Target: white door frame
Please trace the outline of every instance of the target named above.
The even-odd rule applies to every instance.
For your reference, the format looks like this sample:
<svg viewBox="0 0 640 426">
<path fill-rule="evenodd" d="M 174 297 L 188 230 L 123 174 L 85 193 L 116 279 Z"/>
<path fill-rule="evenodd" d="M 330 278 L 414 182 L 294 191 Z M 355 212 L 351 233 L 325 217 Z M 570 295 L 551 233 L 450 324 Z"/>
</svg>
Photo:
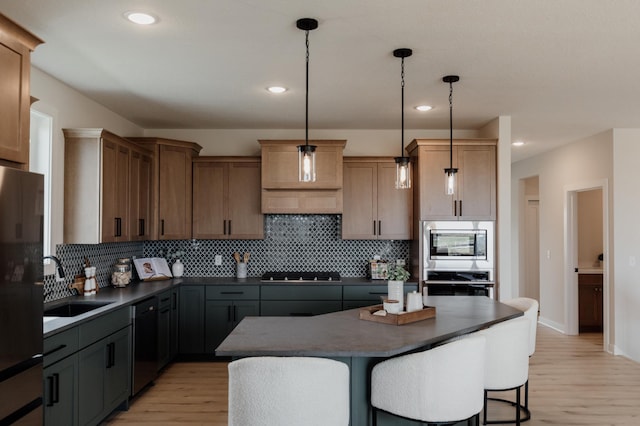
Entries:
<svg viewBox="0 0 640 426">
<path fill-rule="evenodd" d="M 564 257 L 565 315 L 565 332 L 570 335 L 575 335 L 579 334 L 578 307 L 578 284 L 577 275 L 574 268 L 577 267 L 578 252 L 577 239 L 577 193 L 597 189 L 602 189 L 603 245 L 604 258 L 603 263 L 603 346 L 607 352 L 611 352 L 610 343 L 610 290 L 608 268 L 609 240 L 609 210 L 608 179 L 600 180 L 565 186 L 564 191 L 565 195 L 564 208 L 564 230 L 565 250 Z"/>
</svg>

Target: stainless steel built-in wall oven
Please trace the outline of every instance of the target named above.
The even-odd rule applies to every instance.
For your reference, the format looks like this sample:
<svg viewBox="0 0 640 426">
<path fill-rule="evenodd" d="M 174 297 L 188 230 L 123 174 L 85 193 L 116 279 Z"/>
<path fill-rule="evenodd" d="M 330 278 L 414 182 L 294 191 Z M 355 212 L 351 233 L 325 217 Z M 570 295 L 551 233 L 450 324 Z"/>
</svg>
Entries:
<svg viewBox="0 0 640 426">
<path fill-rule="evenodd" d="M 495 258 L 495 225 L 493 221 L 434 221 L 432 222 L 423 222 L 423 239 L 422 243 L 424 284 L 429 294 L 465 294 L 493 296 Z"/>
</svg>

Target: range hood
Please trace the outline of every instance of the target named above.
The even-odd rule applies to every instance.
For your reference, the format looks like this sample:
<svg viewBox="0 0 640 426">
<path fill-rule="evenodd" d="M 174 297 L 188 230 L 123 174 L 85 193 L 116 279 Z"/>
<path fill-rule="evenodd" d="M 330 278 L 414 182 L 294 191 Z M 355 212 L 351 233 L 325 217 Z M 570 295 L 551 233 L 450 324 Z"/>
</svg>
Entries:
<svg viewBox="0 0 640 426">
<path fill-rule="evenodd" d="M 343 151 L 347 140 L 310 140 L 309 144 L 317 146 L 316 151 L 316 161 L 317 177 L 315 182 L 298 182 L 298 145 L 304 144 L 305 140 L 259 140 L 262 152 L 262 213 L 267 214 L 341 214 L 343 207 Z"/>
</svg>

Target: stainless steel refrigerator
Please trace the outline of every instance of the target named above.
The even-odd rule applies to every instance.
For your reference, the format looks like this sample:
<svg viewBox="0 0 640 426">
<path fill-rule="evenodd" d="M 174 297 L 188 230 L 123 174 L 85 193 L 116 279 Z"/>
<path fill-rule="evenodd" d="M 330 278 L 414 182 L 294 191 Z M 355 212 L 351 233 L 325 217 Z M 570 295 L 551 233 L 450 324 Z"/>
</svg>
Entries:
<svg viewBox="0 0 640 426">
<path fill-rule="evenodd" d="M 42 259 L 43 237 L 43 200 L 44 184 L 42 175 L 22 171 L 0 166 L 0 426 L 12 424 L 29 425 L 41 425 L 43 421 L 42 396 L 43 383 L 42 374 L 42 360 L 43 338 L 42 331 L 43 303 L 43 263 Z"/>
</svg>

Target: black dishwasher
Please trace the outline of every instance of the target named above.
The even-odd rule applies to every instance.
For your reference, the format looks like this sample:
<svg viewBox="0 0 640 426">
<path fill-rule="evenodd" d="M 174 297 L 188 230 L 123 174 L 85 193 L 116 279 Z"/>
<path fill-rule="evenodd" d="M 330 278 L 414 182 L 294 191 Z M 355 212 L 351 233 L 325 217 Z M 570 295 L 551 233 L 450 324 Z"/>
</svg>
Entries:
<svg viewBox="0 0 640 426">
<path fill-rule="evenodd" d="M 133 355 L 134 361 L 133 365 L 132 396 L 136 394 L 142 389 L 156 378 L 158 361 L 157 344 L 157 297 L 152 297 L 138 303 L 133 306 Z"/>
</svg>

